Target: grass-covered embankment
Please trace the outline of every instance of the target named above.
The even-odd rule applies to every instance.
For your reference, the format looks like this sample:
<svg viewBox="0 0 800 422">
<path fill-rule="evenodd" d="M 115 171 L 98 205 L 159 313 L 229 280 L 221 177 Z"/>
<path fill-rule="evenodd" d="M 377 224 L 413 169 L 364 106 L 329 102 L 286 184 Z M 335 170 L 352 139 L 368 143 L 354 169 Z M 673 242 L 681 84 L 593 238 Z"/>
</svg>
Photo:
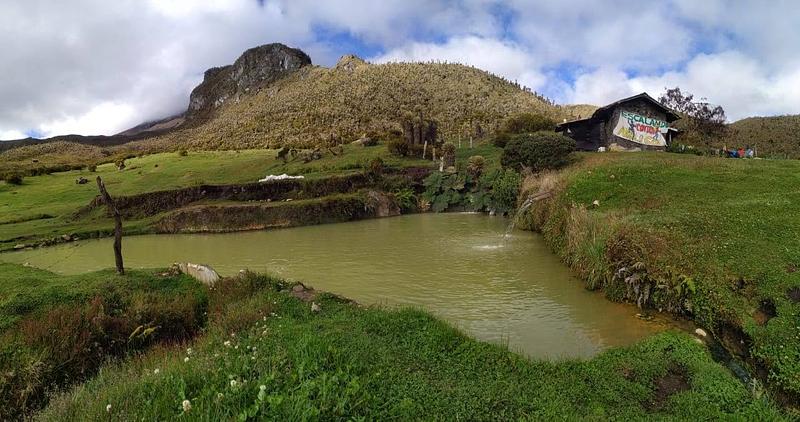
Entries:
<svg viewBox="0 0 800 422">
<path fill-rule="evenodd" d="M 612 350 L 590 361 L 533 362 L 498 346 L 476 341 L 423 311 L 365 308 L 333 296 L 295 288 L 278 280 L 252 274 L 244 274 L 221 282 L 212 292 L 220 297 L 239 297 L 209 311 L 209 324 L 203 335 L 191 343 L 172 347 L 160 347 L 140 357 L 107 366 L 92 380 L 54 399 L 38 417 L 42 420 L 161 420 L 184 416 L 194 420 L 267 419 L 290 420 L 315 419 L 453 419 L 484 420 L 511 419 L 646 418 L 717 419 L 722 418 L 781 419 L 773 404 L 754 397 L 722 367 L 712 361 L 704 347 L 681 333 L 662 334 L 630 348 Z M 315 313 L 309 300 L 313 300 L 321 308 Z"/>
<path fill-rule="evenodd" d="M 542 232 L 550 244 L 587 282 L 591 288 L 603 289 L 611 299 L 633 301 L 645 306 L 688 315 L 715 334 L 729 350 L 751 364 L 753 371 L 769 381 L 783 399 L 796 404 L 800 395 L 800 271 L 800 161 L 730 160 L 670 154 L 644 153 L 640 154 L 585 154 L 581 163 L 560 172 L 541 175 L 526 182 L 527 194 L 539 194 L 526 219 L 529 226 Z"/>
<path fill-rule="evenodd" d="M 205 325 L 209 294 L 204 287 L 189 277 L 169 274 L 155 275 L 151 272 L 133 271 L 121 277 L 111 271 L 103 271 L 76 276 L 61 276 L 47 271 L 9 264 L 0 264 L 0 404 L 0 420 L 14 418 L 41 405 L 50 391 L 86 379 L 109 358 L 144 349 L 158 342 L 184 341 L 194 336 Z"/>
<path fill-rule="evenodd" d="M 85 212 L 76 216 L 76 212 L 87 207 L 99 193 L 94 178 L 101 175 L 112 197 L 124 196 L 128 197 L 160 191 L 167 192 L 154 207 L 135 209 L 132 215 L 125 218 L 124 229 L 127 234 L 150 232 L 154 214 L 172 209 L 172 205 L 185 206 L 201 196 L 203 188 L 196 192 L 191 188 L 206 185 L 241 185 L 246 187 L 269 174 L 281 174 L 304 175 L 313 192 L 320 195 L 348 191 L 349 187 L 339 183 L 335 185 L 315 181 L 321 179 L 353 177 L 368 168 L 371 160 L 381 158 L 387 168 L 398 170 L 408 167 L 423 167 L 431 165 L 430 161 L 392 157 L 384 145 L 365 147 L 347 145 L 338 156 L 325 151 L 322 158 L 305 164 L 299 159 L 285 163 L 276 158 L 276 150 L 192 152 L 185 156 L 175 153 L 163 153 L 128 159 L 124 170 L 118 170 L 112 162 L 98 166 L 95 171 L 81 170 L 26 177 L 19 186 L 0 181 L 0 251 L 11 249 L 15 246 L 57 242 L 66 234 L 82 238 L 103 236 L 111 233 L 114 221 L 103 212 Z M 297 191 L 294 197 L 307 198 L 310 192 Z M 89 184 L 75 184 L 78 177 L 88 178 Z M 326 188 L 331 188 L 331 192 L 322 192 Z"/>
</svg>

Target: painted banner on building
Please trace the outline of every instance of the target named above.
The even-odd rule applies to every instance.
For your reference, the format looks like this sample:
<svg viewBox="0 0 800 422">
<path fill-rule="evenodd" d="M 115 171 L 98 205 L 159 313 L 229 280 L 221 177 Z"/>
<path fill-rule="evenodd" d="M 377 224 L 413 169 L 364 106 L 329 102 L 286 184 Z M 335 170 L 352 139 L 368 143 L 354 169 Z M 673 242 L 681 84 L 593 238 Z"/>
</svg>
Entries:
<svg viewBox="0 0 800 422">
<path fill-rule="evenodd" d="M 667 122 L 657 119 L 647 117 L 634 113 L 625 111 L 621 111 L 619 118 L 613 132 L 614 135 L 640 144 L 651 146 L 666 146 L 666 141 L 665 136 L 669 127 Z"/>
</svg>

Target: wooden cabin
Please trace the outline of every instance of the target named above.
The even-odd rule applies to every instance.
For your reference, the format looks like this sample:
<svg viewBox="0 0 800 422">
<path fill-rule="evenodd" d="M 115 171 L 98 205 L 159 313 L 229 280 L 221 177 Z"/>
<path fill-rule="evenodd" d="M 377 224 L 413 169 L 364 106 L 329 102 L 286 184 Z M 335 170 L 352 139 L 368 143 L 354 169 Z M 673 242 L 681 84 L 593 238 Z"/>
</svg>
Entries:
<svg viewBox="0 0 800 422">
<path fill-rule="evenodd" d="M 663 150 L 673 141 L 678 131 L 669 125 L 680 118 L 677 114 L 654 99 L 645 92 L 637 95 L 623 99 L 597 109 L 591 117 L 558 124 L 556 131 L 561 132 L 575 140 L 577 149 L 587 151 L 597 151 L 603 148 L 610 151 L 619 150 L 631 151 L 646 150 Z"/>
</svg>

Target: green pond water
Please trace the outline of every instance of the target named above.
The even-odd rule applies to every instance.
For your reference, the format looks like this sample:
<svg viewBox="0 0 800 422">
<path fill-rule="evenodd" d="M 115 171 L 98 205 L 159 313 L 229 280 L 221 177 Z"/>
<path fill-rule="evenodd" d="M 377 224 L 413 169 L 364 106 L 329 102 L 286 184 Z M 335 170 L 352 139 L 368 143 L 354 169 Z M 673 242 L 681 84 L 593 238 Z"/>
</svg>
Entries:
<svg viewBox="0 0 800 422">
<path fill-rule="evenodd" d="M 636 317 L 638 310 L 633 306 L 609 302 L 600 294 L 585 290 L 582 283 L 552 253 L 539 235 L 517 230 L 504 237 L 508 219 L 470 214 L 422 214 L 391 218 L 277 230 L 216 234 L 131 236 L 123 239 L 123 254 L 127 268 L 167 267 L 174 262 L 206 263 L 224 275 L 232 275 L 245 268 L 272 273 L 367 304 L 421 307 L 444 319 L 478 339 L 505 344 L 513 350 L 532 357 L 553 359 L 590 357 L 609 347 L 629 344 L 669 326 L 664 320 L 646 321 Z M 100 239 L 0 255 L 0 261 L 26 263 L 60 273 L 71 274 L 113 267 L 112 239 Z"/>
</svg>

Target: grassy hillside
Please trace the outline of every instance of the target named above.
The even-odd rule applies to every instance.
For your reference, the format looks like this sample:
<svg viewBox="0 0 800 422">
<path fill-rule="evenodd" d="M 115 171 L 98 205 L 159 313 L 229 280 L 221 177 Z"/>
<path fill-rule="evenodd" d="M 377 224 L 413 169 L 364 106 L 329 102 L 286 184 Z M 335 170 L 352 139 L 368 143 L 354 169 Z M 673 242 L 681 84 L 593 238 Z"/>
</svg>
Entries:
<svg viewBox="0 0 800 422">
<path fill-rule="evenodd" d="M 540 97 L 522 90 L 513 84 L 479 69 L 453 64 L 421 63 L 398 63 L 375 65 L 365 63 L 356 58 L 349 58 L 333 68 L 311 67 L 304 68 L 236 104 L 224 105 L 211 120 L 201 127 L 175 132 L 152 141 L 143 141 L 140 145 L 159 145 L 164 148 L 174 145 L 182 145 L 194 149 L 212 149 L 274 147 L 286 144 L 308 146 L 334 141 L 349 142 L 370 131 L 384 132 L 392 128 L 398 128 L 404 113 L 409 112 L 437 121 L 441 134 L 447 138 L 476 136 L 479 127 L 485 132 L 493 131 L 498 123 L 507 115 L 522 111 L 542 113 L 556 118 L 566 111 L 543 101 Z"/>
<path fill-rule="evenodd" d="M 467 420 L 656 418 L 713 419 L 735 417 L 778 420 L 782 417 L 769 401 L 752 398 L 744 387 L 711 359 L 705 349 L 683 334 L 662 334 L 630 348 L 610 351 L 590 361 L 547 362 L 527 360 L 499 346 L 478 342 L 422 311 L 364 308 L 327 294 L 301 289 L 267 278 L 247 274 L 224 281 L 214 289 L 218 297 L 238 298 L 216 307 L 212 296 L 208 328 L 195 341 L 175 347 L 160 347 L 142 356 L 104 367 L 94 379 L 52 400 L 48 408 L 38 415 L 38 420 L 158 420 L 182 417 L 193 420 L 270 419 L 284 420 L 331 419 L 463 419 Z M 312 312 L 311 299 L 321 308 Z"/>
<path fill-rule="evenodd" d="M 752 146 L 757 147 L 760 156 L 764 157 L 785 158 L 800 158 L 800 115 L 788 115 L 784 116 L 762 117 L 750 117 L 735 122 L 729 126 L 730 146 Z"/>
<path fill-rule="evenodd" d="M 764 375 L 791 398 L 800 394 L 800 245 L 800 161 L 737 160 L 653 153 L 636 154 L 588 154 L 580 165 L 559 173 L 546 175 L 527 181 L 530 192 L 549 191 L 554 197 L 536 204 L 530 216 L 532 225 L 542 231 L 553 246 L 588 282 L 590 287 L 604 289 L 609 297 L 641 303 L 645 306 L 687 314 L 714 332 L 733 353 L 752 363 L 754 372 Z"/>
</svg>

